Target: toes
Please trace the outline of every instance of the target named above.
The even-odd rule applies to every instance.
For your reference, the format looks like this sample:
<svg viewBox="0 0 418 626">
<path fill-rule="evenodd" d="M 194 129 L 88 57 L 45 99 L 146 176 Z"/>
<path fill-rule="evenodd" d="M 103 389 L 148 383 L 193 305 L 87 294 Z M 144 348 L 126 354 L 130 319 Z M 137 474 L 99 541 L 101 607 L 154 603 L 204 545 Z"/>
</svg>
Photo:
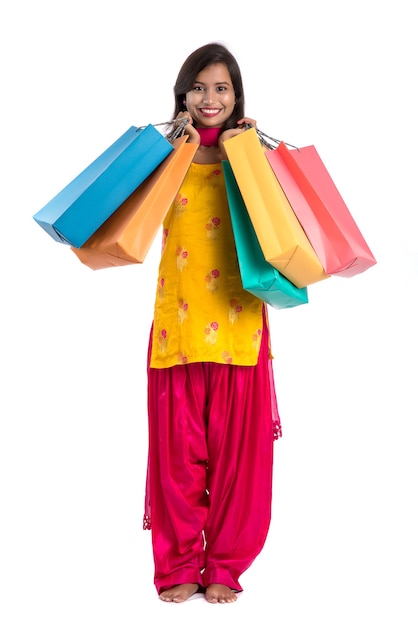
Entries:
<svg viewBox="0 0 418 626">
<path fill-rule="evenodd" d="M 164 601 L 165 602 L 169 602 L 173 601 L 173 596 L 170 594 L 164 594 L 164 593 L 159 595 L 160 600 Z"/>
<path fill-rule="evenodd" d="M 165 602 L 170 602 L 179 603 L 184 602 L 190 598 L 198 589 L 198 584 L 180 584 L 162 592 L 159 596 L 160 599 Z"/>
<path fill-rule="evenodd" d="M 237 599 L 237 594 L 228 587 L 224 585 L 216 584 L 212 584 L 207 590 L 205 596 L 207 601 L 213 604 L 216 603 L 222 603 L 220 604 L 235 602 Z"/>
</svg>

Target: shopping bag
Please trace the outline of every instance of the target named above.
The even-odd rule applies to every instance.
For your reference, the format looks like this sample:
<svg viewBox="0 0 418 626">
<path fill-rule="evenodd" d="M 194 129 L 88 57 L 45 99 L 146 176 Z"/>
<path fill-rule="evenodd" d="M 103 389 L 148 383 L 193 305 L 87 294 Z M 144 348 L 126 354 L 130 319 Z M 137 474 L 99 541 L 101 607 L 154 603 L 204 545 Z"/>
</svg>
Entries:
<svg viewBox="0 0 418 626">
<path fill-rule="evenodd" d="M 72 247 L 73 252 L 77 255 L 81 262 L 93 269 L 100 269 L 143 262 L 168 211 L 176 196 L 194 156 L 198 146 L 187 142 L 187 136 L 182 136 L 174 140 L 173 145 L 174 150 L 168 156 L 157 168 L 80 248 Z"/>
<path fill-rule="evenodd" d="M 313 145 L 291 150 L 284 142 L 280 142 L 276 149 L 267 151 L 266 156 L 286 196 L 324 268 L 329 275 L 351 277 L 366 270 L 375 264 L 376 260 L 318 153 Z"/>
<path fill-rule="evenodd" d="M 328 277 L 292 209 L 265 156 L 265 149 L 262 147 L 255 128 L 251 128 L 223 142 L 225 150 L 266 260 L 297 287 L 301 288 L 322 280 Z"/>
<path fill-rule="evenodd" d="M 131 127 L 105 151 L 39 211 L 32 217 L 55 241 L 80 247 L 156 168 L 168 155 L 173 149 L 172 145 L 152 124 L 141 128 Z"/>
<path fill-rule="evenodd" d="M 227 194 L 241 277 L 244 289 L 256 296 L 268 304 L 277 309 L 291 308 L 308 302 L 307 287 L 298 288 L 280 274 L 278 270 L 266 261 L 256 235 L 229 161 L 222 162 Z"/>
</svg>

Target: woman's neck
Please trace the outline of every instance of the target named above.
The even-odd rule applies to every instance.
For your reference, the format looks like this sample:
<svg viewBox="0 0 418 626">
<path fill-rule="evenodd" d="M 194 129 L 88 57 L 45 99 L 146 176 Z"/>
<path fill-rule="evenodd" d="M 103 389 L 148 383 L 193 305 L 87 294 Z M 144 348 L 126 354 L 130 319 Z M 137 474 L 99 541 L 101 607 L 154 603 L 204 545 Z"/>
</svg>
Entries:
<svg viewBox="0 0 418 626">
<path fill-rule="evenodd" d="M 221 133 L 221 128 L 213 127 L 202 127 L 200 128 L 196 128 L 200 136 L 200 145 L 207 147 L 217 146 L 220 133 Z"/>
<path fill-rule="evenodd" d="M 193 162 L 200 164 L 216 164 L 221 162 L 222 160 L 221 152 L 218 146 L 204 146 L 200 145 L 197 150 L 193 159 Z"/>
</svg>

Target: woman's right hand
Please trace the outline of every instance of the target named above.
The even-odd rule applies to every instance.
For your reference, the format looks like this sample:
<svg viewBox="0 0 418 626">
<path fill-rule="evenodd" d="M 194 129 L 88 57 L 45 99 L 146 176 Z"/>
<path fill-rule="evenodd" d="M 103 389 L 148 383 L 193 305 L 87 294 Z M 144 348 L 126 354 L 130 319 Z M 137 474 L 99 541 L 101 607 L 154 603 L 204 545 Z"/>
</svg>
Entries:
<svg viewBox="0 0 418 626">
<path fill-rule="evenodd" d="M 184 134 L 188 136 L 188 142 L 194 144 L 200 145 L 200 135 L 196 129 L 193 125 L 193 121 L 191 116 L 188 111 L 182 111 L 177 114 L 176 120 L 185 120 L 183 119 L 187 118 L 188 122 L 184 130 Z M 177 126 L 176 122 L 175 120 L 174 125 Z"/>
</svg>

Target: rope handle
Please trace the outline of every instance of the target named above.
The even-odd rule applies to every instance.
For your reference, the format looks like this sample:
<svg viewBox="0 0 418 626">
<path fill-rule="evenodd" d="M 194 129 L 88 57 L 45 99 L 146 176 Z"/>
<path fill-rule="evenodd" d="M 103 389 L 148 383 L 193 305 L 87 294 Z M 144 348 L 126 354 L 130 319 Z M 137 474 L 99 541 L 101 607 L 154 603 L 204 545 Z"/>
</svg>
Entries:
<svg viewBox="0 0 418 626">
<path fill-rule="evenodd" d="M 185 128 L 189 122 L 189 118 L 179 118 L 177 119 L 168 121 L 154 124 L 151 126 L 169 126 L 173 125 L 172 129 L 165 137 L 171 144 L 174 140 L 181 136 L 183 136 L 185 132 Z M 138 126 L 137 130 L 145 129 L 146 125 Z"/>
<path fill-rule="evenodd" d="M 159 123 L 151 124 L 154 126 L 173 126 L 172 130 L 166 135 L 166 139 L 172 143 L 177 138 L 184 135 L 187 124 L 190 123 L 188 118 L 177 118 L 177 119 Z M 255 128 L 258 137 L 260 141 L 267 149 L 272 150 L 276 149 L 280 143 L 284 143 L 286 145 L 299 151 L 298 147 L 282 140 L 271 137 L 259 129 Z M 253 128 L 253 124 L 247 123 L 244 125 L 245 129 Z M 146 125 L 137 128 L 137 130 L 144 129 Z"/>
<path fill-rule="evenodd" d="M 268 149 L 273 150 L 277 148 L 280 143 L 284 143 L 288 146 L 297 149 L 299 152 L 299 148 L 287 142 L 272 137 L 268 135 L 259 129 L 255 128 L 257 136 L 262 144 Z M 248 129 L 253 127 L 253 125 L 249 123 L 245 124 L 245 128 Z"/>
</svg>

